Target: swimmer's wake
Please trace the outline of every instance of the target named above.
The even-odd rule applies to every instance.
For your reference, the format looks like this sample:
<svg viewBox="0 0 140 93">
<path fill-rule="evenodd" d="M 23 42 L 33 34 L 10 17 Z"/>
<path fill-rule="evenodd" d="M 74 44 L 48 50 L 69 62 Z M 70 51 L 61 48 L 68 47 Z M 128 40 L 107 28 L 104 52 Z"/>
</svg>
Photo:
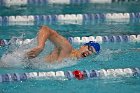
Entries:
<svg viewBox="0 0 140 93">
<path fill-rule="evenodd" d="M 73 60 L 69 59 L 64 59 L 62 63 L 58 63 L 52 64 L 45 62 L 43 58 L 43 55 L 49 53 L 52 48 L 54 47 L 52 43 L 48 41 L 49 42 L 46 42 L 49 46 L 45 48 L 46 51 L 42 53 L 37 57 L 33 59 L 28 59 L 26 56 L 27 51 L 28 51 L 32 48 L 36 46 L 37 42 L 36 43 L 36 38 L 32 39 L 33 40 L 28 43 L 28 42 L 23 43 L 25 42 L 20 42 L 20 45 L 19 42 L 17 44 L 17 41 L 21 41 L 23 40 L 23 37 L 14 37 L 9 41 L 9 45 L 5 48 L 7 48 L 7 51 L 2 55 L 1 60 L 0 66 L 3 67 L 13 67 L 28 68 L 46 69 L 56 69 L 68 66 L 75 65 L 77 62 Z"/>
</svg>

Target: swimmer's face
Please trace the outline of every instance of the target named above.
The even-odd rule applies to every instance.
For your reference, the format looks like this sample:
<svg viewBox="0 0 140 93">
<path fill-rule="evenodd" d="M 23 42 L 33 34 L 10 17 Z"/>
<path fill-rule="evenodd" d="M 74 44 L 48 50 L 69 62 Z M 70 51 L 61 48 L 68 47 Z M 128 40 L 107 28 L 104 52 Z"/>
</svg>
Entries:
<svg viewBox="0 0 140 93">
<path fill-rule="evenodd" d="M 85 46 L 81 46 L 80 49 L 80 57 L 83 57 L 81 58 L 86 57 L 94 53 L 96 53 L 95 49 L 93 48 L 95 47 L 89 46 L 83 45 Z"/>
</svg>

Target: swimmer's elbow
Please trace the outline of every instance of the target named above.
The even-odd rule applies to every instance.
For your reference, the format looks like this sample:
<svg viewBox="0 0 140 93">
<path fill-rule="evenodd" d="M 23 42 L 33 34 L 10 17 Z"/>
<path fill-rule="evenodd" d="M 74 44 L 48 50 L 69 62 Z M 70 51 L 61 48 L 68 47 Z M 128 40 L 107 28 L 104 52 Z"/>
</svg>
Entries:
<svg viewBox="0 0 140 93">
<path fill-rule="evenodd" d="M 68 45 L 66 48 L 67 53 L 71 53 L 73 48 L 72 47 L 71 45 Z"/>
<path fill-rule="evenodd" d="M 50 36 L 56 35 L 57 32 L 53 30 L 47 26 L 42 26 L 41 28 L 44 32 L 45 30 L 45 34 L 46 33 Z"/>
<path fill-rule="evenodd" d="M 51 29 L 47 26 L 43 26 L 45 25 L 41 26 L 41 29 L 48 29 L 46 30 Z"/>
<path fill-rule="evenodd" d="M 47 26 L 43 26 L 40 28 L 46 31 L 51 33 L 52 31 L 53 33 L 53 30 Z"/>
</svg>

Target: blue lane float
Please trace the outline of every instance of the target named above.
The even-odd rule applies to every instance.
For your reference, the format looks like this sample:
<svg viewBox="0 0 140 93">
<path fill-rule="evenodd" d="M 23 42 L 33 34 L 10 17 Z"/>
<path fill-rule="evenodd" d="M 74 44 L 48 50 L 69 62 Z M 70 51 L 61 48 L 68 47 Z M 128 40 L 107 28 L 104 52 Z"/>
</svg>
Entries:
<svg viewBox="0 0 140 93">
<path fill-rule="evenodd" d="M 83 43 L 90 42 L 88 41 L 93 41 L 101 43 L 106 42 L 140 42 L 140 35 L 116 35 L 118 36 L 113 35 L 111 36 L 97 36 L 93 37 L 95 36 L 83 37 L 70 37 L 68 38 L 69 42 L 78 44 Z"/>
<path fill-rule="evenodd" d="M 102 13 L 98 14 L 63 14 L 55 15 L 57 14 L 51 15 L 31 15 L 25 16 L 27 15 L 21 16 L 0 16 L 0 22 L 1 24 L 14 25 L 34 25 L 40 23 L 40 22 L 45 23 L 54 24 L 52 23 L 68 24 L 76 24 L 76 23 L 80 24 L 84 23 L 88 21 L 94 22 L 99 21 L 104 21 L 111 22 L 109 21 L 116 22 L 126 22 L 128 23 L 135 20 L 140 20 L 140 14 L 139 12 L 137 13 L 112 13 L 100 14 Z"/>
<path fill-rule="evenodd" d="M 0 0 L 0 6 L 4 5 L 3 4 L 3 0 Z"/>
<path fill-rule="evenodd" d="M 91 79 L 95 79 L 93 78 L 100 79 L 117 78 L 135 77 L 139 77 L 140 75 L 140 68 L 122 68 L 124 69 L 118 68 L 120 69 L 108 69 L 92 70 L 86 70 L 80 71 L 82 70 L 67 71 L 63 72 L 65 71 L 60 71 L 52 72 L 54 71 L 46 72 L 37 72 L 21 73 L 13 73 L 1 74 L 0 77 L 0 81 L 1 83 L 4 82 L 21 81 L 23 81 L 31 79 L 50 79 L 65 80 L 78 79 L 76 80 Z"/>
<path fill-rule="evenodd" d="M 116 35 L 118 36 L 113 35 L 111 36 L 95 36 L 81 37 L 69 37 L 68 40 L 70 43 L 81 44 L 82 43 L 86 43 L 90 41 L 93 41 L 101 43 L 108 42 L 140 42 L 140 35 Z M 19 45 L 26 44 L 30 44 L 28 43 L 32 42 L 33 39 L 27 39 L 15 38 L 13 39 L 15 43 L 15 44 Z M 0 39 L 0 46 L 2 47 L 3 46 L 7 46 L 11 44 L 10 41 L 11 43 L 10 39 Z"/>
<path fill-rule="evenodd" d="M 48 4 L 78 4 L 93 3 L 106 3 L 121 2 L 132 2 L 130 1 L 135 2 L 139 2 L 139 0 L 0 0 L 0 5 L 10 6 L 17 5 L 19 6 L 24 5 L 28 5 L 33 4 L 37 5 Z"/>
</svg>

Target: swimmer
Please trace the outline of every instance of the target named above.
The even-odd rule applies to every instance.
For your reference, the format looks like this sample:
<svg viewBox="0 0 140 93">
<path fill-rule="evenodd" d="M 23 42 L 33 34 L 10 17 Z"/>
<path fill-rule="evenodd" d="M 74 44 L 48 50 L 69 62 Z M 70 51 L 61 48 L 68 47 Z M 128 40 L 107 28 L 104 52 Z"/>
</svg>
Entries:
<svg viewBox="0 0 140 93">
<path fill-rule="evenodd" d="M 83 45 L 78 49 L 74 49 L 66 38 L 62 36 L 55 31 L 46 26 L 42 26 L 40 30 L 39 31 L 37 38 L 37 41 L 38 43 L 36 47 L 27 52 L 27 57 L 30 59 L 37 57 L 43 50 L 45 46 L 45 42 L 48 40 L 50 40 L 55 46 L 54 50 L 48 55 L 45 57 L 44 58 L 46 62 L 62 61 L 65 58 L 77 58 L 77 59 L 86 57 L 92 54 L 96 54 L 99 53 L 100 49 L 100 45 L 99 44 L 92 41 L 89 42 Z"/>
</svg>

